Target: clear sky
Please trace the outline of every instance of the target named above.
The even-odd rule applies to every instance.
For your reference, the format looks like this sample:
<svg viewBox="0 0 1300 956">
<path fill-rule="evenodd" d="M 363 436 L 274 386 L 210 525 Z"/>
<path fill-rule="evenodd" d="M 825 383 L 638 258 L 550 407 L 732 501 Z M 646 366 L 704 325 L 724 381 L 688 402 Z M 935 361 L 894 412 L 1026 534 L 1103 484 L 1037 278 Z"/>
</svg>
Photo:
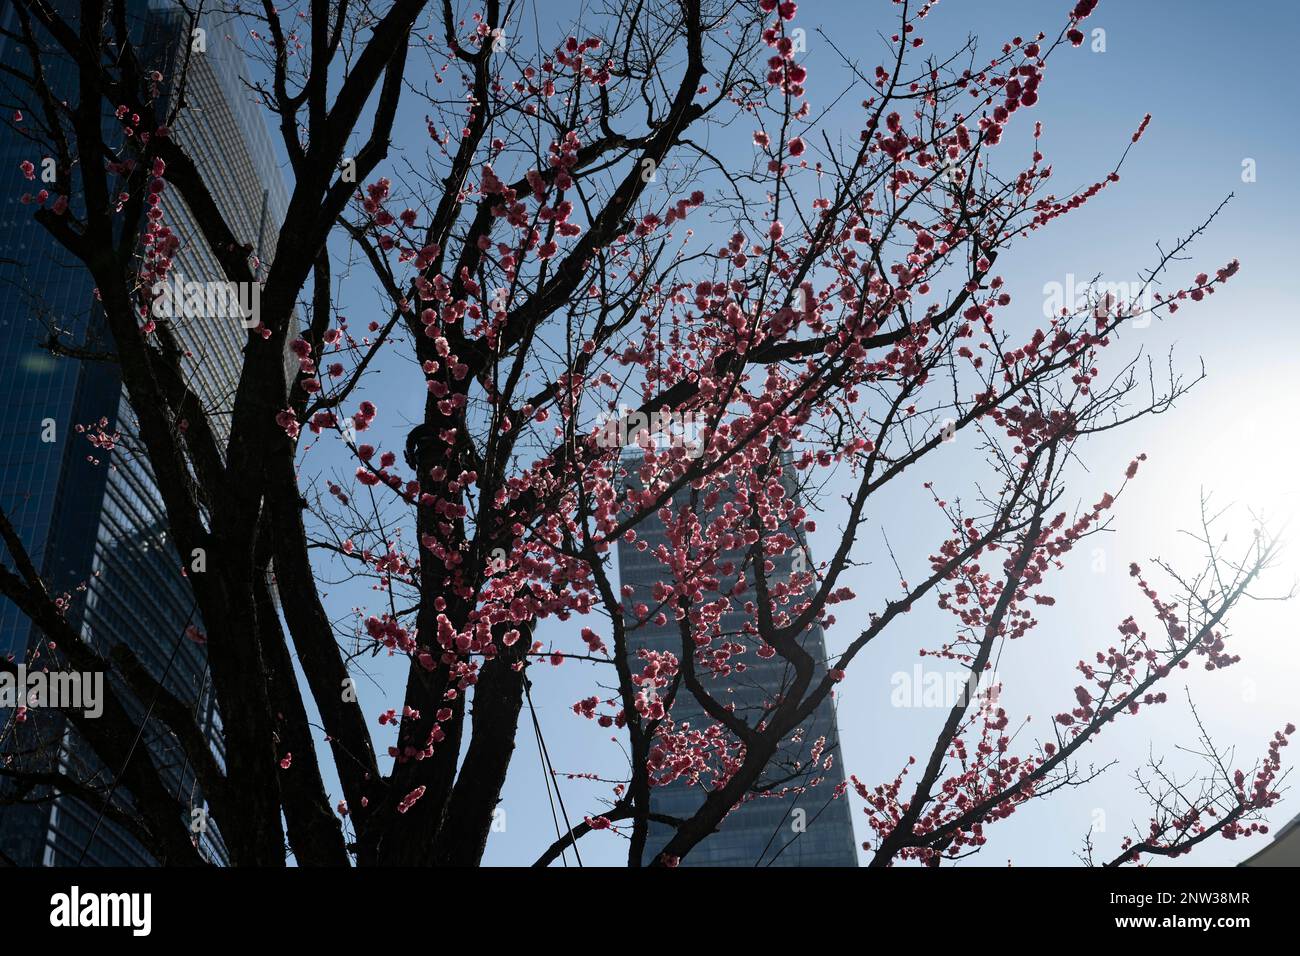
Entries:
<svg viewBox="0 0 1300 956">
<path fill-rule="evenodd" d="M 1013 328 L 1029 330 L 1043 322 L 1044 285 L 1101 274 L 1109 281 L 1131 281 L 1157 261 L 1156 242 L 1167 246 L 1199 225 L 1230 192 L 1235 197 L 1172 277 L 1182 279 L 1239 257 L 1242 271 L 1221 292 L 1171 318 L 1123 334 L 1109 361 L 1141 350 L 1194 376 L 1203 358 L 1209 376 L 1173 410 L 1088 443 L 1073 492 L 1086 504 L 1113 486 L 1135 453 L 1150 458 L 1115 510 L 1115 532 L 1078 551 L 1055 582 L 1056 607 L 1041 609 L 1039 628 L 1010 648 L 998 667 L 1013 724 L 1029 714 L 1022 753 L 1056 713 L 1071 706 L 1075 661 L 1113 643 L 1119 621 L 1149 611 L 1125 569 L 1159 554 L 1192 571 L 1197 557 L 1179 531 L 1195 526 L 1202 487 L 1221 504 L 1238 503 L 1228 520 L 1229 542 L 1244 545 L 1250 507 L 1280 523 L 1296 510 L 1297 422 L 1300 393 L 1296 222 L 1300 220 L 1294 80 L 1286 80 L 1300 23 L 1300 5 L 1282 0 L 1229 7 L 1211 0 L 1103 0 L 1086 26 L 1105 30 L 1104 53 L 1086 45 L 1053 54 L 1034 116 L 1045 124 L 1042 143 L 1058 194 L 1105 176 L 1145 112 L 1154 116 L 1145 137 L 1129 156 L 1119 184 L 998 260 L 1018 306 L 1004 315 Z M 1148 813 L 1130 775 L 1153 751 L 1189 772 L 1197 766 L 1176 748 L 1196 744 L 1185 695 L 1171 683 L 1170 702 L 1111 728 L 1085 750 L 1085 763 L 1119 762 L 1086 787 L 1056 794 L 989 828 L 990 843 L 973 864 L 1067 864 L 1091 825 L 1102 857 Z M 1294 603 L 1261 602 L 1242 605 L 1230 620 L 1240 664 L 1222 673 L 1188 672 L 1187 685 L 1217 743 L 1238 748 L 1236 765 L 1248 770 L 1275 730 L 1300 716 L 1300 653 Z M 946 711 L 891 706 L 894 674 L 912 672 L 919 647 L 939 644 L 949 628 L 947 616 L 923 609 L 856 660 L 840 690 L 839 719 L 845 769 L 872 785 L 891 779 L 910 754 L 928 753 Z M 862 565 L 848 582 L 860 596 L 827 634 L 832 653 L 854 635 L 850 625 L 893 595 L 897 575 L 883 558 L 882 532 L 888 535 L 906 572 L 919 567 L 943 534 L 920 483 L 931 479 L 943 495 L 969 494 L 974 452 L 960 440 L 891 491 L 858 541 Z M 895 7 L 884 0 L 804 0 L 793 25 L 806 29 L 812 109 L 827 106 L 847 81 L 827 38 L 871 67 L 880 59 L 880 33 L 893 33 Z M 625 775 L 619 745 L 569 708 L 593 690 L 593 672 L 572 663 L 533 669 L 538 718 L 557 769 Z M 1062 0 L 943 0 L 926 23 L 928 51 L 952 49 L 973 32 L 988 55 L 1012 35 L 1055 34 L 1072 4 Z M 524 722 L 504 797 L 505 829 L 489 840 L 489 864 L 529 864 L 554 835 L 532 731 Z M 389 375 L 370 387 L 396 442 L 419 413 L 420 379 L 406 372 L 409 390 Z M 362 698 L 370 714 L 400 704 L 399 668 L 379 661 L 372 671 L 388 693 L 363 681 Z M 608 785 L 566 779 L 560 783 L 571 819 L 598 812 Z M 1247 842 L 1208 841 L 1187 862 L 1232 865 L 1265 844 L 1258 836 Z M 381 316 L 379 300 L 361 277 L 343 295 L 354 328 Z M 584 863 L 622 863 L 626 850 L 621 837 L 597 832 L 580 843 Z M 1292 544 L 1260 593 L 1283 593 L 1300 577 L 1300 550 Z M 405 106 L 397 147 L 424 148 L 423 104 Z M 821 124 L 831 136 L 857 134 L 857 115 L 840 106 Z M 539 3 L 541 27 L 571 21 L 576 3 Z M 834 546 L 835 520 L 822 520 L 811 542 L 814 557 L 826 557 Z M 547 621 L 537 637 L 569 645 L 580 623 Z M 340 586 L 329 598 L 336 613 L 369 601 L 366 592 Z M 324 448 L 311 452 L 304 476 L 342 462 Z M 1271 815 L 1275 827 L 1300 812 L 1300 798 L 1289 796 Z M 719 148 L 748 149 L 748 128 L 739 129 Z M 851 795 L 859 841 L 868 835 L 858 800 Z M 1253 160 L 1254 182 L 1242 181 L 1245 160 Z M 376 724 L 380 752 L 391 741 Z"/>
</svg>

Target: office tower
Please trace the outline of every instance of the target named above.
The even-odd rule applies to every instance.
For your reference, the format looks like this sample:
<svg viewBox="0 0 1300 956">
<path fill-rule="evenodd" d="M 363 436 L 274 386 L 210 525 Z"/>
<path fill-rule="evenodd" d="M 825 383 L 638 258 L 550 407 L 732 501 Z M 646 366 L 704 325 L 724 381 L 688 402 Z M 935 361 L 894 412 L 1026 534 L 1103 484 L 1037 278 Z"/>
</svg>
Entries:
<svg viewBox="0 0 1300 956">
<path fill-rule="evenodd" d="M 61 342 L 109 352 L 113 347 L 93 295 L 93 281 L 86 269 L 47 236 L 18 197 L 37 186 L 22 179 L 19 163 L 39 160 L 32 142 L 0 126 L 0 397 L 8 411 L 0 420 L 0 504 L 11 519 L 53 594 L 72 594 L 68 619 L 100 654 L 124 642 L 169 691 L 193 705 L 195 718 L 222 761 L 221 731 L 201 643 L 185 638 L 187 627 L 204 628 L 191 591 L 181 572 L 184 563 L 169 538 L 165 513 L 114 364 L 64 358 L 40 346 L 55 332 Z M 226 27 L 204 19 L 199 43 L 188 15 L 172 2 L 141 2 L 130 4 L 131 30 L 148 67 L 164 74 L 163 96 L 173 103 L 181 59 L 189 51 L 184 98 L 171 134 L 192 156 L 232 229 L 265 262 L 270 262 L 288 199 L 265 122 L 244 81 L 248 67 Z M 36 806 L 0 806 L 0 853 L 23 865 L 146 865 L 153 861 L 140 843 L 101 816 L 101 808 L 61 795 Z M 214 430 L 224 442 L 247 333 L 237 317 L 188 314 L 173 320 L 187 378 L 212 414 Z M 163 196 L 163 220 L 181 239 L 172 271 L 178 281 L 221 282 L 225 277 L 177 192 L 168 189 Z M 71 774 L 108 782 L 118 769 L 100 766 L 87 746 L 52 713 L 33 714 L 22 732 L 57 744 L 39 757 Z M 162 725 L 150 720 L 140 740 L 186 807 L 203 808 L 188 763 Z M 0 654 L 16 661 L 42 654 L 43 638 L 8 601 L 0 597 Z M 76 73 L 50 40 L 43 64 L 51 85 L 75 101 Z M 198 836 L 201 851 L 217 863 L 226 859 L 219 833 L 212 828 Z M 0 62 L 29 67 L 24 48 L 0 36 Z M 22 748 L 10 714 L 0 709 L 0 730 L 10 730 L 0 752 Z M 133 720 L 143 721 L 148 704 L 125 695 Z M 75 26 L 79 5 L 66 0 L 55 5 Z M 7 3 L 0 12 L 0 25 L 14 30 L 15 10 Z M 13 79 L 0 83 L 0 99 L 14 91 Z M 112 435 L 112 449 L 89 439 Z"/>
<path fill-rule="evenodd" d="M 732 810 L 715 832 L 696 846 L 681 864 L 693 866 L 857 866 L 857 854 L 847 795 L 832 797 L 844 778 L 835 711 L 829 696 L 783 745 L 756 784 L 782 796 L 757 796 Z M 753 638 L 741 632 L 750 617 L 735 607 L 721 618 L 722 634 L 749 644 L 744 671 L 713 679 L 701 670 L 701 682 L 715 698 L 734 705 L 736 714 L 754 725 L 761 706 L 783 690 L 793 677 L 792 668 L 778 655 L 765 660 L 753 652 Z M 637 539 L 645 548 L 620 538 L 618 549 L 620 585 L 634 590 L 624 603 L 630 609 L 640 602 L 654 608 L 652 592 L 655 581 L 669 580 L 669 573 L 654 555 L 659 545 L 668 543 L 665 527 L 655 514 L 637 526 Z M 682 642 L 678 624 L 670 613 L 662 626 L 651 620 L 637 627 L 629 618 L 628 648 L 635 674 L 641 670 L 636 653 L 642 649 L 669 651 L 681 658 Z M 705 791 L 680 779 L 651 791 L 651 811 L 680 819 L 690 817 L 704 800 Z M 679 690 L 671 715 L 678 726 L 703 728 L 714 723 L 685 688 Z M 825 636 L 816 624 L 801 639 L 816 664 L 813 686 L 826 674 Z M 673 832 L 669 825 L 653 822 L 649 826 L 645 862 L 650 860 L 666 845 Z M 825 753 L 833 755 L 833 767 L 810 774 L 812 749 L 820 738 L 825 738 Z M 639 486 L 640 451 L 623 454 L 622 463 L 630 487 Z M 794 558 L 790 555 L 774 558 L 771 582 L 789 579 Z M 676 514 L 691 501 L 689 485 L 675 495 L 672 507 Z M 788 495 L 794 497 L 793 467 L 786 466 L 782 479 Z M 782 529 L 798 537 L 806 555 L 808 549 L 801 529 Z M 816 786 L 807 787 L 810 775 L 821 778 Z M 741 564 L 743 554 L 726 555 Z"/>
</svg>

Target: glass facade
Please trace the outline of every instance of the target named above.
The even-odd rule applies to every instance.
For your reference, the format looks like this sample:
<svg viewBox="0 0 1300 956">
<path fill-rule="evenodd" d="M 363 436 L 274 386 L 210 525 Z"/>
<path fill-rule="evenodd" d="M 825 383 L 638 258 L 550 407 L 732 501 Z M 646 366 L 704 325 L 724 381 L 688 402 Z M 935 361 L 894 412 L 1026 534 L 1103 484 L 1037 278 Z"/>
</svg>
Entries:
<svg viewBox="0 0 1300 956">
<path fill-rule="evenodd" d="M 183 636 L 190 623 L 203 630 L 177 551 L 169 537 L 164 510 L 114 364 L 58 357 L 40 346 L 57 328 L 61 341 L 100 351 L 112 351 L 87 270 L 49 238 L 20 197 L 39 188 L 18 171 L 23 159 L 39 164 L 39 148 L 15 131 L 0 127 L 0 396 L 9 414 L 0 417 L 0 500 L 53 593 L 71 593 L 69 619 L 99 652 L 124 642 L 169 691 L 193 705 L 195 718 L 222 761 L 221 725 L 209 683 L 204 646 Z M 232 229 L 265 262 L 271 261 L 288 198 L 264 119 L 246 84 L 243 54 L 221 27 L 200 20 L 205 42 L 192 45 L 191 20 L 174 3 L 154 1 L 132 4 L 132 27 L 149 66 L 173 81 L 186 47 L 191 46 L 183 105 L 172 133 L 192 156 Z M 134 838 L 100 817 L 100 808 L 60 795 L 28 806 L 0 807 L 0 852 L 21 865 L 147 865 L 153 861 Z M 212 416 L 214 430 L 224 440 L 247 333 L 236 316 L 187 315 L 174 321 L 185 373 Z M 81 779 L 112 780 L 78 736 L 47 713 L 14 732 L 13 714 L 0 710 L 6 754 L 45 740 L 38 757 Z M 225 277 L 178 194 L 164 192 L 163 220 L 181 240 L 172 270 L 179 281 L 218 282 Z M 191 770 L 165 727 L 153 721 L 140 739 L 185 808 L 203 807 Z M 0 599 L 0 654 L 16 661 L 40 653 L 42 638 L 10 602 Z M 76 77 L 68 61 L 52 52 L 43 64 L 52 86 L 72 94 Z M 197 838 L 202 851 L 216 863 L 226 860 L 219 833 L 211 827 Z M 25 49 L 0 36 L 0 61 L 21 68 L 29 66 Z M 124 694 L 133 721 L 144 721 L 147 706 Z M 117 434 L 111 451 L 91 444 L 89 434 Z M 79 5 L 65 1 L 54 5 L 75 23 Z M 0 23 L 14 30 L 14 10 L 5 4 Z"/>
<path fill-rule="evenodd" d="M 756 788 L 774 795 L 754 796 L 731 811 L 715 833 L 704 840 L 681 862 L 685 866 L 801 866 L 850 867 L 858 865 L 848 796 L 832 797 L 844 780 L 834 705 L 829 697 L 784 744 L 756 784 Z M 778 655 L 766 660 L 748 651 L 745 671 L 715 678 L 697 668 L 703 686 L 717 700 L 734 706 L 734 712 L 753 726 L 763 704 L 780 694 L 794 676 L 791 667 Z M 621 538 L 617 547 L 620 584 L 634 590 L 624 601 L 629 608 L 640 602 L 654 608 L 653 585 L 668 574 L 654 552 L 669 539 L 658 516 L 651 516 L 637 526 L 637 540 L 647 544 L 644 550 Z M 679 626 L 670 614 L 666 623 L 657 626 L 652 620 L 629 631 L 628 644 L 634 674 L 641 671 L 637 651 L 648 649 L 672 652 L 680 658 L 682 651 Z M 703 802 L 705 791 L 681 778 L 651 791 L 651 811 L 680 819 L 690 817 Z M 716 722 L 705 714 L 693 696 L 682 687 L 671 712 L 678 727 L 704 728 Z M 824 635 L 819 627 L 810 628 L 801 642 L 817 664 L 814 684 L 826 674 Z M 650 823 L 645 860 L 649 861 L 666 845 L 674 832 L 668 824 Z M 750 617 L 740 610 L 723 615 L 720 628 L 727 637 L 752 643 L 741 631 Z M 833 755 L 832 767 L 809 774 L 810 752 L 820 737 L 826 739 L 823 753 Z M 792 557 L 776 557 L 770 581 L 789 580 Z M 623 464 L 634 484 L 640 461 L 639 453 L 625 454 Z M 690 487 L 678 492 L 673 504 L 674 512 L 689 504 Z M 815 786 L 805 786 L 811 777 L 820 778 Z"/>
</svg>

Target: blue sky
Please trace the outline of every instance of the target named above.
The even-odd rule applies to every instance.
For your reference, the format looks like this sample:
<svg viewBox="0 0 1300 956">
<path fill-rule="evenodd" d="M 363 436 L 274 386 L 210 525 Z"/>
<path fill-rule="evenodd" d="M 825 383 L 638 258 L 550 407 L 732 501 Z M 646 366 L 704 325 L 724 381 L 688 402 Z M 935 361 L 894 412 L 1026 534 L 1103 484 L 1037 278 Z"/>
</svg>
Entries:
<svg viewBox="0 0 1300 956">
<path fill-rule="evenodd" d="M 1295 510 L 1300 367 L 1295 226 L 1300 217 L 1293 83 L 1286 74 L 1300 21 L 1300 6 L 1280 1 L 1227 9 L 1208 0 L 1104 0 L 1086 26 L 1105 30 L 1105 52 L 1064 48 L 1053 55 L 1033 118 L 1044 122 L 1043 146 L 1059 193 L 1103 177 L 1146 112 L 1154 117 L 1145 136 L 1126 161 L 1121 182 L 998 261 L 1017 304 L 1004 321 L 1026 332 L 1041 323 L 1044 285 L 1074 277 L 1129 281 L 1157 260 L 1156 242 L 1167 246 L 1200 224 L 1230 192 L 1234 198 L 1172 276 L 1185 278 L 1239 257 L 1242 272 L 1218 294 L 1163 321 L 1124 333 L 1109 361 L 1143 350 L 1161 363 L 1171 348 L 1178 368 L 1195 375 L 1203 358 L 1209 376 L 1170 413 L 1100 437 L 1086 445 L 1073 494 L 1088 503 L 1110 488 L 1135 453 L 1150 458 L 1115 510 L 1115 532 L 1077 553 L 1051 589 L 1058 601 L 1031 636 L 1013 645 L 999 666 L 1005 706 L 1015 719 L 1032 714 L 1023 749 L 1071 699 L 1075 660 L 1111 643 L 1119 621 L 1147 609 L 1125 569 L 1159 554 L 1190 570 L 1197 557 L 1178 530 L 1195 526 L 1202 487 L 1223 504 L 1239 503 L 1229 517 L 1230 543 L 1245 543 L 1249 507 L 1280 521 Z M 977 864 L 1068 864 L 1090 825 L 1103 857 L 1147 813 L 1129 774 L 1152 752 L 1183 761 L 1177 746 L 1195 744 L 1183 691 L 1170 685 L 1171 702 L 1105 732 L 1084 759 L 1118 763 L 1086 787 L 1057 794 L 994 826 Z M 1261 601 L 1241 606 L 1230 621 L 1242 663 L 1220 674 L 1191 671 L 1186 683 L 1218 744 L 1237 747 L 1237 765 L 1249 767 L 1275 730 L 1300 715 L 1294 681 L 1300 666 L 1294 605 Z M 840 693 L 839 718 L 845 768 L 872 785 L 891 779 L 910 754 L 928 753 L 945 711 L 890 706 L 891 679 L 918 663 L 917 649 L 944 640 L 945 615 L 921 610 L 856 660 Z M 920 483 L 932 479 L 942 495 L 968 494 L 977 459 L 961 439 L 885 496 L 859 542 L 860 566 L 849 583 L 860 596 L 827 635 L 832 653 L 851 637 L 850 625 L 893 595 L 897 576 L 882 555 L 882 531 L 893 543 L 905 570 L 920 567 L 943 531 Z M 880 56 L 877 34 L 894 32 L 894 5 L 883 0 L 809 0 L 793 22 L 807 31 L 810 101 L 815 111 L 839 94 L 847 79 L 820 30 L 871 68 Z M 534 702 L 556 768 L 621 776 L 625 763 L 618 743 L 570 711 L 571 703 L 592 693 L 594 673 L 583 665 L 534 669 Z M 926 22 L 927 52 L 947 51 L 975 32 L 988 55 L 1012 35 L 1055 34 L 1071 5 L 1063 0 L 944 0 Z M 489 840 L 487 864 L 529 864 L 554 836 L 535 744 L 525 723 L 504 795 L 505 829 Z M 369 387 L 395 440 L 418 414 L 423 391 L 417 374 L 398 364 Z M 400 704 L 400 668 L 381 660 L 372 670 L 384 690 L 362 681 L 362 700 L 371 715 Z M 341 301 L 355 328 L 382 317 L 378 298 L 359 271 Z M 566 779 L 560 783 L 571 818 L 598 811 L 609 786 Z M 1259 837 L 1245 843 L 1211 839 L 1188 862 L 1231 865 L 1264 844 Z M 594 833 L 581 844 L 584 863 L 623 863 L 626 846 L 618 836 Z M 397 142 L 417 155 L 425 140 L 421 103 L 406 103 Z M 1261 592 L 1284 593 L 1300 574 L 1300 559 L 1293 544 Z M 856 115 L 840 106 L 819 126 L 831 134 L 856 135 Z M 579 623 L 547 621 L 537 638 L 570 647 Z M 336 614 L 369 601 L 367 592 L 340 586 L 328 599 Z M 541 27 L 570 20 L 577 5 L 547 2 L 537 11 Z M 836 531 L 832 513 L 810 540 L 814 557 L 830 554 Z M 309 476 L 341 460 L 325 447 L 311 452 L 303 473 Z M 1290 797 L 1272 812 L 1275 826 L 1300 812 L 1300 798 Z M 748 127 L 736 127 L 718 149 L 748 149 Z M 857 799 L 852 797 L 859 841 L 868 835 Z M 1244 160 L 1254 160 L 1255 182 L 1242 182 Z M 390 742 L 376 724 L 379 751 Z"/>
</svg>

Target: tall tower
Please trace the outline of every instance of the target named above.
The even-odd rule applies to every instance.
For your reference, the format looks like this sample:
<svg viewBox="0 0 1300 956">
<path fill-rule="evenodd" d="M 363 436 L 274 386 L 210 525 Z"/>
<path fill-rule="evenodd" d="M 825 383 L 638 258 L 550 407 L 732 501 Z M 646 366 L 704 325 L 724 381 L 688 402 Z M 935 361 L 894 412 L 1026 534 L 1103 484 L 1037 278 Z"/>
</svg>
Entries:
<svg viewBox="0 0 1300 956">
<path fill-rule="evenodd" d="M 168 690 L 191 705 L 197 722 L 222 760 L 221 724 L 209 682 L 204 647 L 185 637 L 187 627 L 203 628 L 192 593 L 180 570 L 186 563 L 169 538 L 164 510 L 115 364 L 62 358 L 41 346 L 54 333 L 65 343 L 112 351 L 87 270 L 47 236 L 18 198 L 32 187 L 18 172 L 21 160 L 40 161 L 33 144 L 14 130 L 0 126 L 0 395 L 10 412 L 0 419 L 0 504 L 9 515 L 52 593 L 72 593 L 69 618 L 85 641 L 101 653 L 124 642 Z M 187 50 L 184 102 L 171 133 L 194 160 L 233 231 L 269 263 L 288 199 L 265 121 L 242 80 L 248 74 L 242 53 L 221 27 L 205 20 L 193 25 L 176 3 L 142 0 L 130 6 L 132 35 L 151 67 L 173 84 Z M 6 806 L 0 781 L 0 853 L 23 865 L 147 865 L 153 862 L 140 843 L 101 815 L 102 807 L 45 791 L 34 805 Z M 187 378 L 213 416 L 213 428 L 224 443 L 247 330 L 231 317 L 188 314 L 174 320 Z M 39 738 L 42 752 L 33 756 L 74 775 L 108 781 L 119 768 L 105 768 L 57 715 L 43 714 L 25 730 L 27 742 Z M 133 719 L 144 725 L 140 740 L 195 820 L 207 820 L 192 772 L 163 725 L 144 721 L 148 703 L 125 697 Z M 172 271 L 181 281 L 220 282 L 225 277 L 179 195 L 164 192 L 163 220 L 181 239 Z M 17 609 L 0 597 L 0 658 L 39 660 L 45 638 Z M 75 100 L 76 70 L 50 43 L 42 65 L 52 86 Z M 216 863 L 226 860 L 219 833 L 199 823 L 195 828 L 201 851 Z M 20 747 L 12 713 L 0 708 L 0 755 Z M 0 36 L 0 62 L 29 68 L 25 48 Z M 63 0 L 54 4 L 75 27 L 79 4 Z M 111 451 L 90 443 L 87 434 L 116 436 Z M 0 25 L 12 29 L 16 14 L 9 3 L 0 12 Z"/>
<path fill-rule="evenodd" d="M 696 846 L 681 864 L 693 866 L 788 866 L 857 867 L 856 847 L 847 795 L 833 796 L 844 780 L 835 710 L 829 696 L 782 746 L 755 786 L 776 795 L 754 796 L 731 811 L 715 832 Z M 753 725 L 761 707 L 788 686 L 794 672 L 779 655 L 765 660 L 751 652 L 744 655 L 745 671 L 720 678 L 700 677 L 707 691 Z M 668 539 L 664 524 L 654 514 L 637 526 L 637 538 L 646 548 L 620 538 L 618 548 L 620 585 L 634 589 L 624 605 L 631 608 L 641 601 L 653 608 L 652 587 L 668 573 L 654 554 Z M 652 619 L 635 627 L 629 617 L 628 648 L 635 674 L 640 670 L 637 654 L 642 649 L 683 653 L 679 626 L 670 614 L 666 623 L 657 626 Z M 705 791 L 680 779 L 651 791 L 651 811 L 678 819 L 690 817 L 704 801 Z M 671 711 L 674 722 L 701 728 L 715 723 L 683 687 Z M 826 650 L 822 628 L 813 625 L 801 642 L 816 663 L 814 686 L 826 673 Z M 645 861 L 652 860 L 674 834 L 670 825 L 650 822 Z M 734 609 L 722 617 L 722 633 L 740 640 L 749 615 Z M 822 737 L 833 765 L 828 769 L 811 770 L 812 749 Z M 621 459 L 630 485 L 637 485 L 641 454 L 634 450 Z M 790 579 L 794 557 L 774 558 L 773 582 Z M 678 492 L 672 504 L 674 512 L 690 503 L 690 486 Z M 788 496 L 796 496 L 787 466 L 783 480 Z M 798 537 L 806 555 L 808 548 L 801 529 L 782 529 Z M 820 778 L 815 786 L 807 786 L 811 778 Z M 740 563 L 744 555 L 729 555 Z"/>
</svg>

